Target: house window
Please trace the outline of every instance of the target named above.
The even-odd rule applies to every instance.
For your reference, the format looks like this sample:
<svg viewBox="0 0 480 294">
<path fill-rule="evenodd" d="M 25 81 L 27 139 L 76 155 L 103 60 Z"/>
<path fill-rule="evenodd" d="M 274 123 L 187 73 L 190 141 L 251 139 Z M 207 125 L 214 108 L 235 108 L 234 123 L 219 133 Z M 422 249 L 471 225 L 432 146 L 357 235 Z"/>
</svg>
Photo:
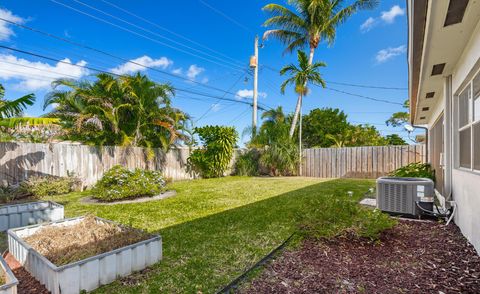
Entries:
<svg viewBox="0 0 480 294">
<path fill-rule="evenodd" d="M 480 73 L 478 73 L 474 78 L 459 95 L 457 104 L 458 130 L 458 141 L 459 159 L 458 164 L 460 167 L 472 170 L 480 171 Z"/>
</svg>

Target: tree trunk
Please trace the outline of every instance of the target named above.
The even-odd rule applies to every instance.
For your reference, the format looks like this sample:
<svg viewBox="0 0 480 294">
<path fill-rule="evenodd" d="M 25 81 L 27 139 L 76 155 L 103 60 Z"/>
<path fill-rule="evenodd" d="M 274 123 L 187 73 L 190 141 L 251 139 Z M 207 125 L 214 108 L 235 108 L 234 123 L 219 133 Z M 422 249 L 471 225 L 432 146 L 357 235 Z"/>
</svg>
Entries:
<svg viewBox="0 0 480 294">
<path fill-rule="evenodd" d="M 289 134 L 290 138 L 292 138 L 293 137 L 296 126 L 298 119 L 302 103 L 302 95 L 299 95 L 298 97 L 295 111 L 291 126 Z M 311 46 L 310 49 L 309 60 L 309 64 L 310 66 L 313 62 L 313 60 L 315 48 Z"/>
</svg>

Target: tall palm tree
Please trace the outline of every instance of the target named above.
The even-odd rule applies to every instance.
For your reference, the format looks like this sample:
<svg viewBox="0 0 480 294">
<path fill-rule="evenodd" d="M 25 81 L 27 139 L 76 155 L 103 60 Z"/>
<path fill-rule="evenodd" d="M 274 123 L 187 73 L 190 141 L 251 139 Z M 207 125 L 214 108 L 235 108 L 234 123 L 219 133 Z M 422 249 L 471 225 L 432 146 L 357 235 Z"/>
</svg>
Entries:
<svg viewBox="0 0 480 294">
<path fill-rule="evenodd" d="M 293 136 L 300 111 L 302 103 L 303 97 L 309 93 L 308 83 L 312 83 L 314 85 L 327 86 L 321 75 L 319 69 L 326 66 L 326 64 L 322 62 L 318 62 L 311 64 L 309 63 L 308 58 L 305 52 L 299 50 L 297 54 L 298 58 L 298 65 L 292 64 L 286 66 L 280 70 L 280 75 L 290 74 L 290 77 L 281 84 L 281 93 L 284 94 L 285 90 L 288 85 L 294 85 L 294 89 L 298 96 L 298 101 L 295 113 L 292 122 L 289 134 L 291 138 Z"/>
<path fill-rule="evenodd" d="M 347 20 L 353 14 L 362 9 L 374 9 L 378 4 L 378 0 L 356 0 L 349 5 L 344 5 L 345 0 L 290 0 L 288 1 L 295 10 L 292 10 L 287 7 L 277 4 L 269 4 L 263 7 L 263 10 L 269 12 L 272 16 L 262 24 L 268 27 L 274 27 L 266 31 L 263 36 L 264 40 L 272 37 L 281 41 L 286 47 L 285 52 L 292 52 L 297 49 L 302 49 L 309 46 L 309 56 L 308 63 L 312 65 L 315 51 L 321 42 L 327 42 L 330 46 L 334 42 L 336 35 L 336 28 Z M 300 110 L 300 95 L 297 100 L 297 104 L 292 125 L 294 130 Z M 293 136 L 292 132 L 289 133 Z"/>
</svg>

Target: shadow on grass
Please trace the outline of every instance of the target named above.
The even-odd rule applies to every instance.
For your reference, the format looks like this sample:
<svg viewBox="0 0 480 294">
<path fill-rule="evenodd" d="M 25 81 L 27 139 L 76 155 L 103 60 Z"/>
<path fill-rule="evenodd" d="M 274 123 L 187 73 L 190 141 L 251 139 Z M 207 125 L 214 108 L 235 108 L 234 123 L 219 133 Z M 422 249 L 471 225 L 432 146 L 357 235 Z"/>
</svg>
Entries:
<svg viewBox="0 0 480 294">
<path fill-rule="evenodd" d="M 266 199 L 162 229 L 158 231 L 163 237 L 164 259 L 147 271 L 138 273 L 127 279 L 113 283 L 98 290 L 99 293 L 212 293 L 219 290 L 285 240 L 298 227 L 295 222 L 296 216 L 306 210 L 311 200 L 318 198 L 328 200 L 331 195 L 341 198 L 347 198 L 347 191 L 354 191 L 354 199 L 359 200 L 371 185 L 371 180 L 333 180 L 315 184 Z"/>
</svg>

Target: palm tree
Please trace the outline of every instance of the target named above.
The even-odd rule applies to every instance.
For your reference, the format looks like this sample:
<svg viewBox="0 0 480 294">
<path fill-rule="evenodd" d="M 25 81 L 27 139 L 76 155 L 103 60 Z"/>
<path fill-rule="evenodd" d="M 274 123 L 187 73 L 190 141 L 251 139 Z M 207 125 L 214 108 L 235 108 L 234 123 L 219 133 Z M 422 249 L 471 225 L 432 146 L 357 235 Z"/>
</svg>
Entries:
<svg viewBox="0 0 480 294">
<path fill-rule="evenodd" d="M 22 97 L 18 98 L 14 100 L 5 100 L 5 88 L 0 83 L 0 127 L 8 129 L 13 129 L 21 125 L 25 125 L 34 126 L 55 124 L 59 121 L 56 119 L 44 117 L 22 117 L 23 110 L 27 107 L 32 105 L 35 101 L 35 94 L 28 94 Z"/>
<path fill-rule="evenodd" d="M 288 84 L 294 85 L 295 92 L 298 94 L 298 100 L 295 112 L 290 129 L 289 136 L 292 137 L 294 133 L 296 124 L 300 113 L 303 97 L 308 94 L 309 90 L 307 85 L 310 83 L 324 87 L 327 86 L 321 75 L 319 69 L 326 66 L 326 64 L 322 62 L 317 62 L 313 64 L 309 64 L 308 58 L 305 52 L 299 50 L 297 54 L 298 58 L 298 65 L 292 64 L 286 66 L 280 70 L 280 75 L 290 74 L 290 77 L 281 84 L 281 92 L 283 95 Z"/>
<path fill-rule="evenodd" d="M 187 138 L 184 125 L 187 125 L 188 116 L 179 110 L 170 106 L 171 98 L 174 94 L 174 88 L 168 84 L 157 84 L 144 75 L 139 74 L 128 76 L 115 77 L 108 74 L 99 74 L 94 82 L 83 81 L 61 80 L 56 81 L 54 91 L 48 94 L 45 101 L 44 108 L 54 104 L 57 105 L 50 115 L 60 118 L 62 126 L 68 139 L 80 141 L 88 144 L 153 147 L 160 147 L 167 149 L 178 140 Z M 71 89 L 67 90 L 57 89 L 58 86 L 64 86 Z"/>
<path fill-rule="evenodd" d="M 0 83 L 0 119 L 9 118 L 21 115 L 24 109 L 28 106 L 34 105 L 35 98 L 35 94 L 29 94 L 14 100 L 9 101 L 4 99 L 5 91 L 4 87 Z"/>
<path fill-rule="evenodd" d="M 272 16 L 262 24 L 268 27 L 273 27 L 273 29 L 268 30 L 264 33 L 263 38 L 265 40 L 271 37 L 278 39 L 286 46 L 285 52 L 292 52 L 297 49 L 301 49 L 308 46 L 310 50 L 309 55 L 308 63 L 312 65 L 315 50 L 321 42 L 326 41 L 330 46 L 334 42 L 336 35 L 336 28 L 342 23 L 359 10 L 364 9 L 373 9 L 378 5 L 378 0 L 356 0 L 351 4 L 344 7 L 344 0 L 289 0 L 289 4 L 293 6 L 294 10 L 278 4 L 269 4 L 263 7 L 263 10 L 269 12 Z M 300 109 L 301 100 L 300 95 L 297 100 L 297 104 L 292 125 L 295 128 Z M 293 136 L 292 130 L 289 135 Z"/>
</svg>

